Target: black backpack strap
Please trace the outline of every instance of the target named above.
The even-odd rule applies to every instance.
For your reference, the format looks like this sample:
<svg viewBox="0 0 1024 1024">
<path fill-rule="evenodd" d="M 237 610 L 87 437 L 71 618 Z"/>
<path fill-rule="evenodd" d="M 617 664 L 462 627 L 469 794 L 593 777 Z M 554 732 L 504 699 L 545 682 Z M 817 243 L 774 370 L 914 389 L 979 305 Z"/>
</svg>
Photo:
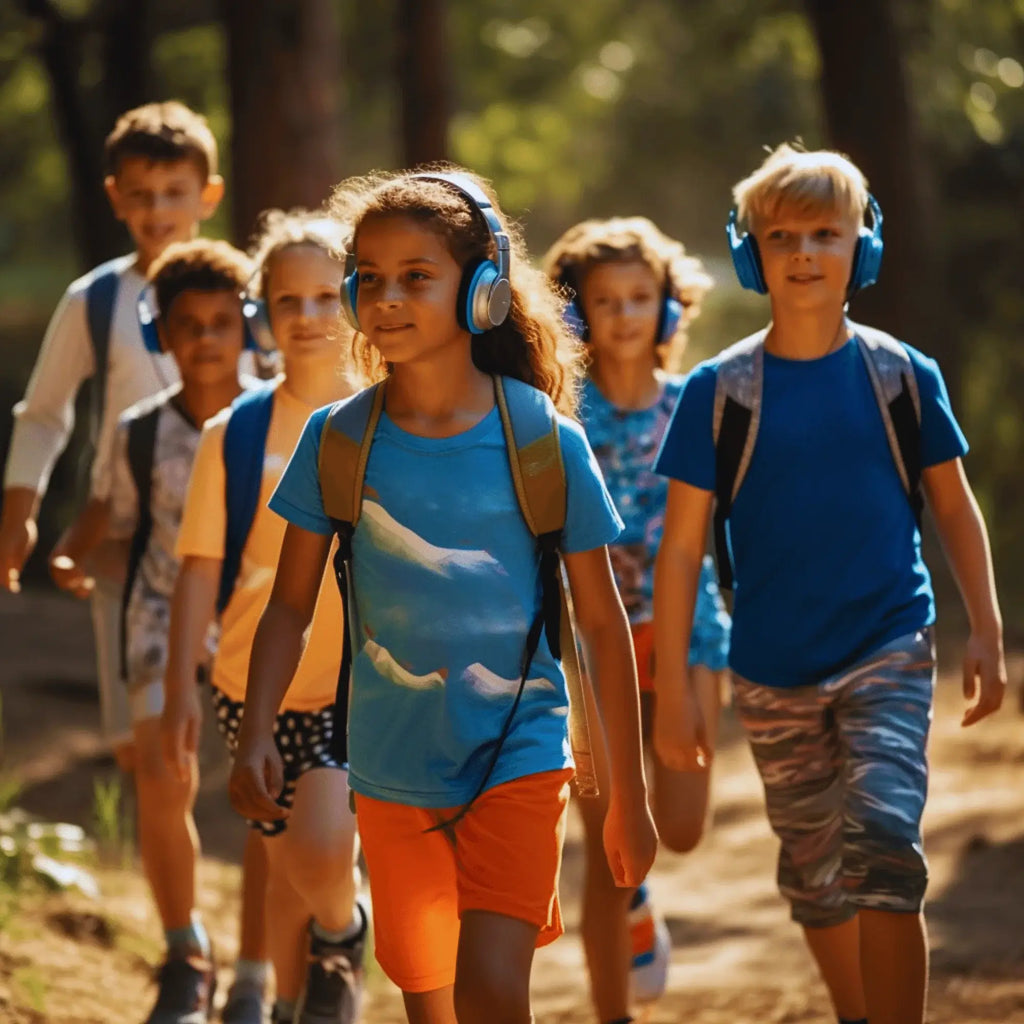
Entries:
<svg viewBox="0 0 1024 1024">
<path fill-rule="evenodd" d="M 122 597 L 120 642 L 121 646 L 121 671 L 123 679 L 127 677 L 127 644 L 126 615 L 135 581 L 152 532 L 153 522 L 151 503 L 153 470 L 157 430 L 162 404 L 150 411 L 128 422 L 127 451 L 129 466 L 137 497 L 137 524 L 130 543 L 126 578 Z"/>
<path fill-rule="evenodd" d="M 751 426 L 751 410 L 741 405 L 731 397 L 725 398 L 715 453 L 715 485 L 714 538 L 720 587 L 732 591 L 734 582 L 731 555 L 726 524 L 731 512 L 734 497 L 737 490 L 736 482 Z"/>
</svg>

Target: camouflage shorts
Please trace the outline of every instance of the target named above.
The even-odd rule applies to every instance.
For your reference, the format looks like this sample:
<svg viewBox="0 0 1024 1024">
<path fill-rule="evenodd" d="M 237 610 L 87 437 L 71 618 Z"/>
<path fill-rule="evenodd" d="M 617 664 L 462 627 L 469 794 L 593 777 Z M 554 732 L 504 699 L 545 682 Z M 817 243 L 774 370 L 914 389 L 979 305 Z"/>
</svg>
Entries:
<svg viewBox="0 0 1024 1024">
<path fill-rule="evenodd" d="M 935 666 L 932 629 L 925 629 L 893 640 L 857 663 L 814 686 L 785 689 L 762 686 L 734 677 L 734 705 L 750 743 L 764 785 L 769 822 L 781 842 L 778 870 L 779 891 L 791 902 L 793 920 L 808 927 L 839 925 L 862 908 L 913 913 L 920 911 L 928 879 L 920 826 L 927 790 L 926 744 L 930 725 Z"/>
</svg>

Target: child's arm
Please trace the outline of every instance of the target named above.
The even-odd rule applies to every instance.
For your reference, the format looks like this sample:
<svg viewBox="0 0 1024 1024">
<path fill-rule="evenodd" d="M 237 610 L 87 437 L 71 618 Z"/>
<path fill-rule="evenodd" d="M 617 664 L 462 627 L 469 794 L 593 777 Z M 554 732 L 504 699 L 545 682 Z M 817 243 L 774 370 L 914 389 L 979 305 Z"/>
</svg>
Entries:
<svg viewBox="0 0 1024 1024">
<path fill-rule="evenodd" d="M 663 533 L 655 565 L 654 608 L 655 644 L 655 710 L 653 738 L 655 753 L 667 768 L 677 771 L 690 771 L 708 766 L 712 755 L 700 707 L 690 686 L 688 675 L 688 655 L 698 586 L 705 549 L 713 494 L 677 480 L 670 480 Z"/>
<path fill-rule="evenodd" d="M 584 647 L 608 744 L 611 788 L 604 833 L 605 850 L 617 886 L 634 887 L 641 883 L 653 863 L 658 839 L 648 805 L 642 753 L 637 676 L 628 622 L 615 584 L 606 547 L 565 555 L 578 631 Z"/>
<path fill-rule="evenodd" d="M 52 551 L 49 560 L 50 575 L 58 587 L 80 598 L 88 597 L 94 589 L 95 580 L 87 574 L 84 567 L 87 559 L 108 536 L 111 516 L 110 499 L 91 497 L 69 528 L 65 531 Z"/>
<path fill-rule="evenodd" d="M 285 533 L 272 592 L 255 634 L 250 662 L 243 721 L 229 786 L 232 805 L 243 816 L 260 820 L 280 819 L 288 813 L 274 801 L 283 786 L 283 765 L 273 737 L 274 718 L 296 671 L 302 651 L 303 639 L 312 619 L 332 539 L 289 523 Z M 339 635 L 346 625 L 338 622 Z"/>
<path fill-rule="evenodd" d="M 949 563 L 958 584 L 972 628 L 963 664 L 963 693 L 970 704 L 963 715 L 962 725 L 969 726 L 1001 707 L 1007 683 L 1002 637 L 1002 620 L 996 593 L 989 540 L 982 516 L 963 469 L 962 460 L 957 458 L 926 468 L 922 475 L 923 486 Z"/>
<path fill-rule="evenodd" d="M 22 569 L 34 550 L 38 537 L 37 518 L 41 495 L 32 487 L 14 486 L 4 489 L 3 506 L 0 515 L 0 587 L 14 593 L 20 592 L 20 576 Z"/>
<path fill-rule="evenodd" d="M 168 661 L 165 678 L 165 706 L 161 718 L 161 730 L 166 762 L 175 767 L 183 782 L 190 777 L 192 759 L 197 751 L 201 718 L 201 710 L 197 682 L 197 670 L 204 658 L 206 634 L 214 617 L 221 572 L 222 560 L 208 557 L 186 556 L 182 561 L 172 598 L 168 642 Z"/>
</svg>

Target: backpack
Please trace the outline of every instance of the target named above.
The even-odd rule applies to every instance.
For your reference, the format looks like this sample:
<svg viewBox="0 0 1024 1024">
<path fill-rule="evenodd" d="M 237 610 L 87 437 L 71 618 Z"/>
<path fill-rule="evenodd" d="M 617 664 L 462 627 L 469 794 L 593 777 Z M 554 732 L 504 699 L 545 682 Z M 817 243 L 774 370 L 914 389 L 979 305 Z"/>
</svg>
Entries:
<svg viewBox="0 0 1024 1024">
<path fill-rule="evenodd" d="M 494 387 L 508 453 L 513 483 L 521 513 L 540 550 L 541 605 L 527 635 L 518 690 L 484 776 L 472 798 L 453 820 L 457 820 L 486 788 L 520 702 L 530 665 L 544 630 L 553 656 L 562 662 L 570 700 L 569 735 L 576 767 L 577 788 L 582 796 L 597 796 L 597 785 L 590 740 L 585 684 L 581 671 L 559 551 L 566 516 L 567 488 L 554 407 L 546 394 L 516 379 L 494 376 Z M 323 506 L 339 541 L 333 563 L 346 614 L 343 656 L 335 707 L 334 754 L 347 763 L 347 730 L 351 664 L 356 641 L 351 628 L 352 537 L 361 512 L 365 471 L 384 400 L 384 387 L 379 383 L 332 407 L 323 427 L 319 453 L 319 477 Z"/>
<path fill-rule="evenodd" d="M 718 358 L 713 417 L 713 435 L 715 450 L 715 492 L 714 535 L 720 586 L 731 591 L 733 587 L 733 567 L 726 523 L 746 475 L 754 451 L 760 419 L 764 374 L 764 345 L 766 328 L 729 347 Z M 919 526 L 924 505 L 921 490 L 921 404 L 913 363 L 902 344 L 886 332 L 851 323 L 858 349 L 864 361 L 883 422 L 893 460 Z"/>
<path fill-rule="evenodd" d="M 240 569 L 242 554 L 258 509 L 266 446 L 277 385 L 277 381 L 243 392 L 233 400 L 223 439 L 223 461 L 225 469 L 225 490 L 226 524 L 224 554 L 216 607 L 218 615 L 223 613 L 232 596 Z"/>
<path fill-rule="evenodd" d="M 87 326 L 94 359 L 94 370 L 90 394 L 90 442 L 95 447 L 101 429 L 106 399 L 106 385 L 109 368 L 110 333 L 120 281 L 120 274 L 126 263 L 126 257 L 122 256 L 99 265 L 94 271 L 85 292 Z"/>
</svg>

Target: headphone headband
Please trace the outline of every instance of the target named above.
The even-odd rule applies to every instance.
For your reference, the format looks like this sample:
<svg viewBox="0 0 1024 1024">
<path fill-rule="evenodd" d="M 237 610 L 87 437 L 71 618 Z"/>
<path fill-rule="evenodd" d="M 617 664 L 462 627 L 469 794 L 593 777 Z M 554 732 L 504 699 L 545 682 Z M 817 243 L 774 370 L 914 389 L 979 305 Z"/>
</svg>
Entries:
<svg viewBox="0 0 1024 1024">
<path fill-rule="evenodd" d="M 464 269 L 457 302 L 457 315 L 460 324 L 472 334 L 480 334 L 505 322 L 511 305 L 512 297 L 509 277 L 511 257 L 510 240 L 485 192 L 466 174 L 446 172 L 424 172 L 407 175 L 409 179 L 438 181 L 454 188 L 483 219 L 496 254 L 496 261 L 488 257 L 470 262 Z M 360 330 L 357 306 L 359 282 L 353 254 L 349 254 L 352 259 L 351 270 L 347 270 L 342 292 L 342 307 L 355 330 Z"/>
</svg>

